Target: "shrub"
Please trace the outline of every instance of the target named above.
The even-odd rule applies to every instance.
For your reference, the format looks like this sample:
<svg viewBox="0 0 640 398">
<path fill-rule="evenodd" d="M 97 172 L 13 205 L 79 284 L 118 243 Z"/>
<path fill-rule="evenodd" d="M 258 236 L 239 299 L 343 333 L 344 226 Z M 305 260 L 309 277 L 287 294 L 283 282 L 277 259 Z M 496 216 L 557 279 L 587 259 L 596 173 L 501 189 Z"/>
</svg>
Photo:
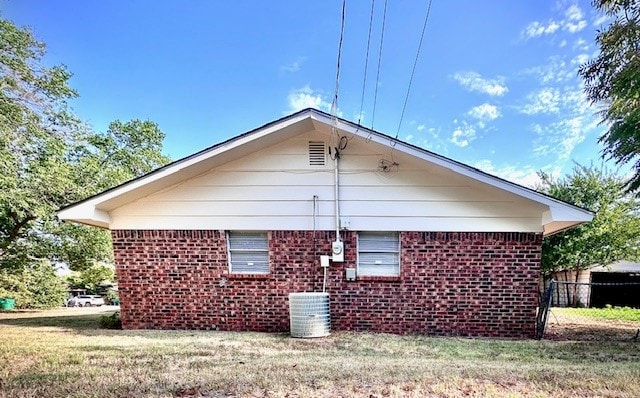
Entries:
<svg viewBox="0 0 640 398">
<path fill-rule="evenodd" d="M 119 305 L 120 301 L 119 299 L 118 292 L 112 289 L 108 290 L 106 297 L 109 303 L 113 305 Z"/>
<path fill-rule="evenodd" d="M 112 314 L 113 315 L 107 316 L 102 316 L 100 319 L 100 327 L 106 329 L 122 329 L 121 321 L 119 312 L 117 311 Z"/>
</svg>

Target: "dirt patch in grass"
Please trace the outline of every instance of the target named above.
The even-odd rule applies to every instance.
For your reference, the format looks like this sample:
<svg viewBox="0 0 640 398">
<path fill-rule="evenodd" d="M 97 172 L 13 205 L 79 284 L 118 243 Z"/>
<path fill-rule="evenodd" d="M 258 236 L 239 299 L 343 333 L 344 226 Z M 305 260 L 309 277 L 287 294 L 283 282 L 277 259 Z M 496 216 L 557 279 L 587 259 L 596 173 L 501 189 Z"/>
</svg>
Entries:
<svg viewBox="0 0 640 398">
<path fill-rule="evenodd" d="M 640 385 L 628 381 L 640 379 L 640 345 L 631 342 L 517 341 L 399 336 L 378 334 L 336 333 L 321 339 L 293 339 L 284 334 L 238 333 L 186 331 L 123 331 L 98 329 L 99 317 L 107 313 L 103 309 L 85 308 L 26 314 L 0 314 L 0 396 L 15 397 L 93 397 L 116 396 L 184 397 L 189 396 L 220 397 L 509 397 L 564 397 L 587 396 L 640 397 Z"/>
</svg>

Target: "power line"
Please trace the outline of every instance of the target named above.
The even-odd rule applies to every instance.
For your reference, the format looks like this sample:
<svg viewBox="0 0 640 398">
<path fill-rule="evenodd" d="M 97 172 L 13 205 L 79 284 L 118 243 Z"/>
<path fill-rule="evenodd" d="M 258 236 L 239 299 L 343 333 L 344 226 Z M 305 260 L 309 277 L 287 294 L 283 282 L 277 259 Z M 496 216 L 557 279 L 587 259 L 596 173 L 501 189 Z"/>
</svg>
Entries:
<svg viewBox="0 0 640 398">
<path fill-rule="evenodd" d="M 405 99 L 403 105 L 400 119 L 397 131 L 395 138 L 398 139 L 398 137 L 403 119 L 407 104 L 413 79 L 418 61 L 428 21 L 431 9 L 432 4 L 432 0 L 429 0 L 429 2 L 426 14 L 419 43 L 410 78 Z"/>
<path fill-rule="evenodd" d="M 384 34 L 386 22 L 386 18 L 387 6 L 388 0 L 385 0 L 383 13 L 383 17 L 380 42 L 379 48 L 377 69 L 374 95 L 374 99 L 372 115 L 371 130 L 374 127 L 375 113 L 377 101 L 378 86 L 380 71 L 382 53 L 383 45 Z"/>
<path fill-rule="evenodd" d="M 372 27 L 373 23 L 374 12 L 375 4 L 375 0 L 372 0 L 372 3 L 370 15 L 370 21 L 369 25 L 366 52 L 365 58 L 364 73 L 361 98 L 361 103 L 359 115 L 358 120 L 358 125 L 360 125 L 363 111 L 366 84 L 368 67 L 368 61 L 370 48 Z"/>
<path fill-rule="evenodd" d="M 339 42 L 337 59 L 336 76 L 335 87 L 335 91 L 333 99 L 331 106 L 331 113 L 334 118 L 337 118 L 337 110 L 339 90 L 339 82 L 341 62 L 342 48 L 344 33 L 345 24 L 346 4 L 346 0 L 343 0 L 342 4 L 341 21 L 341 26 Z M 337 120 L 334 122 L 337 123 Z"/>
</svg>

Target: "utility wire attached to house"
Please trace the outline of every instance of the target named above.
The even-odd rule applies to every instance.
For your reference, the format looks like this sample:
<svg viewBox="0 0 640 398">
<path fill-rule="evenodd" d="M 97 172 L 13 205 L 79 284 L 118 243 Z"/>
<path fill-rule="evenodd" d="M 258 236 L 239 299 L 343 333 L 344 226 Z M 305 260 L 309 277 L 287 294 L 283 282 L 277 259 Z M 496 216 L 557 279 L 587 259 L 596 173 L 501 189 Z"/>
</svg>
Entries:
<svg viewBox="0 0 640 398">
<path fill-rule="evenodd" d="M 385 0 L 383 12 L 383 16 L 381 34 L 379 47 L 377 68 L 375 85 L 373 106 L 371 128 L 373 131 L 374 126 L 376 106 L 377 102 L 377 98 L 379 82 L 380 71 L 382 55 L 384 36 L 386 21 L 387 6 L 388 0 Z"/>
<path fill-rule="evenodd" d="M 342 46 L 343 42 L 344 34 L 346 11 L 346 0 L 343 0 L 342 4 L 341 21 L 341 25 L 339 41 L 337 59 L 336 75 L 335 84 L 335 90 L 333 98 L 331 105 L 331 114 L 333 118 L 333 125 L 332 129 L 336 139 L 338 139 L 337 124 L 337 111 L 338 107 L 339 85 L 340 72 L 342 51 Z"/>
<path fill-rule="evenodd" d="M 375 5 L 375 0 L 372 0 L 369 25 L 368 32 L 367 44 L 366 49 L 365 60 L 363 76 L 363 80 L 361 98 L 360 110 L 358 118 L 358 125 L 361 125 L 361 121 L 363 113 L 364 101 L 366 85 L 368 67 L 369 51 L 370 51 L 371 37 L 373 21 Z"/>
<path fill-rule="evenodd" d="M 416 55 L 411 73 L 407 90 L 401 114 L 397 131 L 395 137 L 397 141 L 399 134 L 401 127 L 407 104 L 409 97 L 412 84 L 416 68 L 418 62 L 423 41 L 428 21 L 430 14 L 432 4 L 432 0 L 429 0 L 428 7 L 426 13 L 422 30 L 417 50 Z M 395 148 L 395 141 L 392 146 Z"/>
<path fill-rule="evenodd" d="M 340 215 L 339 184 L 339 160 L 341 150 L 345 148 L 347 140 L 346 137 L 340 137 L 337 126 L 338 122 L 337 120 L 339 89 L 340 66 L 341 64 L 342 46 L 344 34 L 346 7 L 346 0 L 343 0 L 342 4 L 340 36 L 338 50 L 336 74 L 335 91 L 331 107 L 331 112 L 333 121 L 332 126 L 332 137 L 336 140 L 335 153 L 332 157 L 334 160 L 334 190 L 335 216 L 336 242 L 341 243 L 342 241 L 340 235 L 340 223 L 339 219 Z M 331 147 L 329 147 L 329 153 L 331 157 Z M 343 148 L 342 144 L 343 140 L 345 143 Z M 326 267 L 325 269 L 325 280 L 326 278 Z M 323 283 L 323 290 L 325 285 Z"/>
</svg>

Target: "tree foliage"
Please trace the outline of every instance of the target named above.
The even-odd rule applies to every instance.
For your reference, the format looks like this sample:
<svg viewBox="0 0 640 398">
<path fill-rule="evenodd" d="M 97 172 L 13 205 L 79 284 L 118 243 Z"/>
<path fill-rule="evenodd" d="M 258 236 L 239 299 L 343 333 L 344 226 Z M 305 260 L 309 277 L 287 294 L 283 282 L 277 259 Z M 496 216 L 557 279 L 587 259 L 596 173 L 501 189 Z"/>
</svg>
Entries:
<svg viewBox="0 0 640 398">
<path fill-rule="evenodd" d="M 49 308 L 59 306 L 64 303 L 67 295 L 67 290 L 65 285 L 61 279 L 56 275 L 54 269 L 48 261 L 33 262 L 21 268 L 7 269 L 0 269 L 0 297 L 8 297 L 16 299 L 16 307 L 20 309 L 38 309 Z"/>
<path fill-rule="evenodd" d="M 100 293 L 100 286 L 105 283 L 113 284 L 115 281 L 115 275 L 112 267 L 102 264 L 97 263 L 82 271 L 76 271 L 67 277 L 67 281 L 71 288 L 86 290 L 88 294 L 96 294 Z"/>
<path fill-rule="evenodd" d="M 44 65 L 45 45 L 37 40 L 29 29 L 16 27 L 13 23 L 0 17 L 0 167 L 3 171 L 0 175 L 0 268 L 13 275 L 25 269 L 37 269 L 36 264 L 65 262 L 73 269 L 81 270 L 89 267 L 97 261 L 111 261 L 110 238 L 108 232 L 84 226 L 59 222 L 55 215 L 57 209 L 129 180 L 167 163 L 168 159 L 161 153 L 164 135 L 157 125 L 150 121 L 133 120 L 127 122 L 113 121 L 105 133 L 96 132 L 73 115 L 67 103 L 78 95 L 69 85 L 70 73 L 64 66 L 48 67 Z"/>
<path fill-rule="evenodd" d="M 538 190 L 554 197 L 594 212 L 594 217 L 591 222 L 545 238 L 543 242 L 542 265 L 543 273 L 547 274 L 561 270 L 583 270 L 595 265 L 607 265 L 622 259 L 634 260 L 639 258 L 640 228 L 640 201 L 633 195 L 626 193 L 624 179 L 614 175 L 602 168 L 588 167 L 577 164 L 571 175 L 557 179 L 543 172 L 539 172 L 542 182 Z"/>
<path fill-rule="evenodd" d="M 579 73 L 585 82 L 585 91 L 588 98 L 592 103 L 602 105 L 603 109 L 600 113 L 603 123 L 608 124 L 608 129 L 599 140 L 605 145 L 604 153 L 608 158 L 613 159 L 619 164 L 634 163 L 635 175 L 628 181 L 627 189 L 640 193 L 640 2 L 632 0 L 594 0 L 594 6 L 614 19 L 606 29 L 597 32 L 596 41 L 600 48 L 600 54 L 594 59 L 581 66 Z"/>
</svg>

